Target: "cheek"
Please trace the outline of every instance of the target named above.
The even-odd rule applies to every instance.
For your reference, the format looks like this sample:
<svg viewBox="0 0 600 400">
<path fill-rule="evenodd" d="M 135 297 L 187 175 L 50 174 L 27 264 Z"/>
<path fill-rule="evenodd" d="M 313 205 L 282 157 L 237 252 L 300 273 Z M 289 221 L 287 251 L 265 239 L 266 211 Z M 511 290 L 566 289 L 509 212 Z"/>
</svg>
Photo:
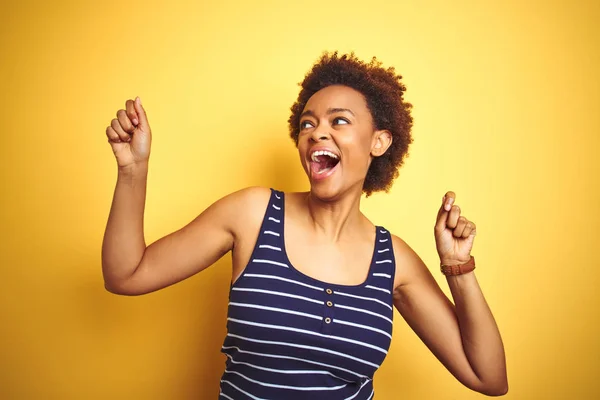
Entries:
<svg viewBox="0 0 600 400">
<path fill-rule="evenodd" d="M 350 160 L 351 168 L 362 169 L 370 164 L 371 156 L 370 157 L 371 149 L 371 143 L 369 138 L 360 137 L 353 140 L 344 140 L 340 143 L 340 147 L 342 147 L 346 150 L 345 153 L 346 157 Z"/>
<path fill-rule="evenodd" d="M 306 161 L 307 146 L 300 142 L 297 144 L 298 158 L 303 168 L 306 172 L 308 167 Z"/>
</svg>

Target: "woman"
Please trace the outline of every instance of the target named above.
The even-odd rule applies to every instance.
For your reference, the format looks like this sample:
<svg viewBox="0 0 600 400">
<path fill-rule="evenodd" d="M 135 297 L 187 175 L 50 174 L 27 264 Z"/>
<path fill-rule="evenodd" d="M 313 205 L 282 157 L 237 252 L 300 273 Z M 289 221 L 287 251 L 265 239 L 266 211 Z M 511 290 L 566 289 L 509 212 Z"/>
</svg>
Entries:
<svg viewBox="0 0 600 400">
<path fill-rule="evenodd" d="M 220 399 L 373 399 L 373 375 L 385 358 L 391 341 L 393 305 L 438 359 L 464 386 L 488 395 L 503 395 L 508 391 L 504 352 L 500 334 L 474 275 L 474 260 L 471 254 L 476 225 L 462 215 L 452 191 L 443 196 L 434 231 L 442 271 L 447 277 L 455 305 L 445 296 L 420 258 L 403 240 L 371 222 L 360 212 L 360 195 L 389 189 L 412 141 L 410 107 L 402 98 L 405 89 L 393 68 L 384 69 L 375 58 L 369 63 L 360 62 L 354 55 L 324 54 L 306 77 L 288 123 L 311 187 L 308 193 L 286 193 L 259 187 L 246 188 L 218 200 L 188 225 L 146 247 L 143 222 L 151 131 L 141 99 L 129 100 L 105 132 L 118 162 L 118 178 L 103 244 L 102 263 L 106 289 L 115 294 L 138 295 L 164 288 L 199 272 L 232 250 L 233 274 L 228 312 L 228 333 L 222 349 L 228 360 L 221 382 Z"/>
</svg>

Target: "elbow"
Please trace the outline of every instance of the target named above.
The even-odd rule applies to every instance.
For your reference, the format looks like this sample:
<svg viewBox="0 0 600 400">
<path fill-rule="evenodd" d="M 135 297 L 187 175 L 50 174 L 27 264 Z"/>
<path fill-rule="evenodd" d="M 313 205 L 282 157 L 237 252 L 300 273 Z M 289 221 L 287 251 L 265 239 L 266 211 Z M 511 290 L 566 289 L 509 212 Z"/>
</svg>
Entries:
<svg viewBox="0 0 600 400">
<path fill-rule="evenodd" d="M 103 275 L 102 273 L 104 286 L 106 291 L 112 294 L 126 296 L 135 296 L 143 294 L 139 288 L 139 284 L 135 284 L 134 275 L 137 269 L 136 268 L 126 276 L 122 273 L 117 274 L 109 272 L 110 271 L 120 270 L 117 268 L 111 268 L 103 263 L 102 267 Z"/>
<path fill-rule="evenodd" d="M 117 282 L 109 280 L 104 280 L 104 286 L 105 290 L 112 294 L 123 296 L 135 296 L 143 294 L 134 290 L 123 282 Z"/>
<path fill-rule="evenodd" d="M 494 388 L 487 393 L 483 393 L 486 394 L 489 396 L 503 396 L 508 393 L 508 385 L 504 385 L 506 386 L 502 386 L 495 388 Z"/>
<path fill-rule="evenodd" d="M 503 386 L 498 388 L 495 388 L 487 393 L 485 393 L 489 396 L 503 396 L 507 394 L 508 392 L 508 385 Z"/>
<path fill-rule="evenodd" d="M 133 297 L 135 296 L 139 296 L 150 293 L 158 289 L 158 286 L 150 286 L 142 282 L 133 275 L 128 278 L 124 279 L 104 279 L 104 289 L 110 293 L 117 295 Z"/>
<path fill-rule="evenodd" d="M 119 295 L 125 295 L 125 293 L 120 286 L 112 282 L 105 280 L 104 282 L 104 286 L 105 290 L 112 294 Z"/>
<path fill-rule="evenodd" d="M 485 395 L 493 397 L 497 397 L 506 395 L 508 392 L 508 383 L 506 380 L 503 382 L 498 384 L 485 386 L 481 388 L 480 387 L 477 391 Z"/>
<path fill-rule="evenodd" d="M 478 379 L 460 381 L 464 386 L 474 391 L 490 397 L 496 397 L 503 396 L 507 394 L 509 389 L 508 385 L 508 381 L 506 376 L 500 376 L 494 378 L 490 380 L 482 381 Z"/>
</svg>

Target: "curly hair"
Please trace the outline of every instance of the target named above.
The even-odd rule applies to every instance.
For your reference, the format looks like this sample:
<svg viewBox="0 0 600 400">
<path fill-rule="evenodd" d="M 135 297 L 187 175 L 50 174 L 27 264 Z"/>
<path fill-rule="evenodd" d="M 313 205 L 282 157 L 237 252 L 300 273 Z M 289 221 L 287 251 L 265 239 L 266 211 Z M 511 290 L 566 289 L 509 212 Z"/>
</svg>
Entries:
<svg viewBox="0 0 600 400">
<path fill-rule="evenodd" d="M 382 155 L 373 159 L 363 185 L 363 192 L 368 196 L 377 191 L 388 191 L 399 174 L 398 170 L 408 155 L 408 148 L 412 141 L 411 131 L 413 120 L 410 113 L 412 105 L 402 99 L 406 88 L 401 81 L 402 76 L 396 74 L 394 67 L 383 68 L 381 62 L 374 57 L 369 63 L 359 60 L 354 53 L 339 55 L 337 51 L 332 53 L 325 52 L 308 73 L 300 84 L 301 90 L 296 101 L 291 108 L 291 115 L 288 120 L 291 137 L 297 146 L 300 127 L 300 117 L 309 99 L 318 91 L 330 85 L 344 85 L 358 91 L 364 96 L 373 120 L 375 130 L 389 130 L 393 139 L 389 149 Z"/>
</svg>

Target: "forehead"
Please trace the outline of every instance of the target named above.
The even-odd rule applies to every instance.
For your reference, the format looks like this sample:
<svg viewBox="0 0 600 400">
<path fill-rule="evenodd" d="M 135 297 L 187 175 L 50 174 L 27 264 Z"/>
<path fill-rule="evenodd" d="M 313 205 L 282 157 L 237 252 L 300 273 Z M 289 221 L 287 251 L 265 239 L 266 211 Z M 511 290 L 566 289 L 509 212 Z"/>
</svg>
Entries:
<svg viewBox="0 0 600 400">
<path fill-rule="evenodd" d="M 367 104 L 363 95 L 358 91 L 350 87 L 339 85 L 332 85 L 317 91 L 308 101 L 304 110 L 310 110 L 317 113 L 324 111 L 330 108 L 347 108 L 351 110 L 355 113 L 363 113 L 368 112 Z"/>
</svg>

